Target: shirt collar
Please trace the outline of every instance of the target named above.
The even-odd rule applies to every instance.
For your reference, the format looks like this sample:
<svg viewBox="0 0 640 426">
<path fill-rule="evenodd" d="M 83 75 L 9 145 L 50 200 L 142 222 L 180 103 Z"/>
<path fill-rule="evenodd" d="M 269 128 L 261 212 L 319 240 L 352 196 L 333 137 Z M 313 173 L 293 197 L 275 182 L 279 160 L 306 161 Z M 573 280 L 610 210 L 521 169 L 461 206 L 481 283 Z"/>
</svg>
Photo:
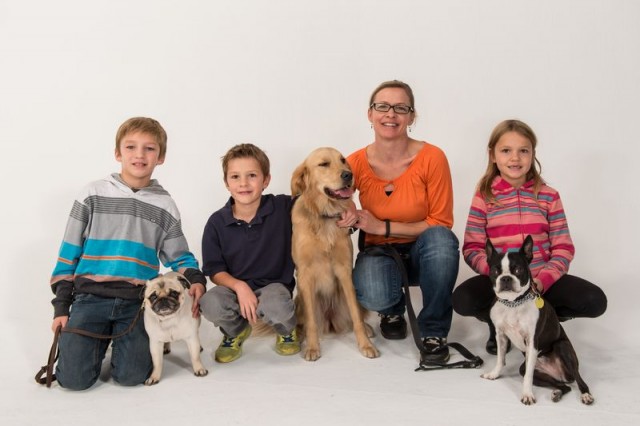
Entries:
<svg viewBox="0 0 640 426">
<path fill-rule="evenodd" d="M 262 224 L 265 217 L 273 213 L 274 209 L 273 199 L 271 195 L 262 195 L 260 205 L 255 216 L 251 221 L 250 224 Z M 235 202 L 233 198 L 229 196 L 229 199 L 223 208 L 221 212 L 223 220 L 225 226 L 236 225 L 240 221 L 233 216 L 233 211 L 232 207 Z"/>
<path fill-rule="evenodd" d="M 515 189 L 511 184 L 498 175 L 494 179 L 492 183 L 492 189 L 496 191 L 501 192 L 506 190 L 511 191 Z M 534 180 L 532 179 L 526 182 L 518 189 L 528 189 L 533 188 L 534 184 Z"/>
</svg>

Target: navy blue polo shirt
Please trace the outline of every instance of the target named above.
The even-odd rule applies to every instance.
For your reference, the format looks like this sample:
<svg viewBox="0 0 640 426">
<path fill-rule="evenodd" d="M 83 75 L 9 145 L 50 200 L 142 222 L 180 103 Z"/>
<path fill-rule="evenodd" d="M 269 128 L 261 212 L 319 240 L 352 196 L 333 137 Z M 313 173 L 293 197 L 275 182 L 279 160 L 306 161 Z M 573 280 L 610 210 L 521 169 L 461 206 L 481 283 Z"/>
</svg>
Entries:
<svg viewBox="0 0 640 426">
<path fill-rule="evenodd" d="M 211 215 L 205 227 L 202 242 L 203 271 L 206 276 L 211 277 L 220 272 L 226 272 L 235 278 L 245 281 L 254 290 L 275 282 L 284 283 L 292 292 L 295 286 L 294 265 L 291 254 L 291 238 L 292 234 L 291 213 L 293 202 L 291 195 L 262 195 L 258 211 L 250 223 L 234 218 L 232 208 L 234 201 L 231 197 L 225 206 Z"/>
</svg>

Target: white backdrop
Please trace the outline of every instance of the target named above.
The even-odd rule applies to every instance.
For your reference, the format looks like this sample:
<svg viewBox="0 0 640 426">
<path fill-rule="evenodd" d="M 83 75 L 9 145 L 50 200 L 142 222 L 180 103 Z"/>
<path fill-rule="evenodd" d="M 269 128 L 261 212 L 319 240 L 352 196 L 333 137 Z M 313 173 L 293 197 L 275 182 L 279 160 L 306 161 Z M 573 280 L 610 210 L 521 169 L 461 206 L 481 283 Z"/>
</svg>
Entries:
<svg viewBox="0 0 640 426">
<path fill-rule="evenodd" d="M 0 137 L 3 159 L 0 169 L 3 195 L 1 263 L 3 335 L 9 336 L 25 355 L 25 370 L 30 374 L 49 342 L 52 310 L 48 282 L 74 195 L 85 184 L 120 169 L 113 156 L 115 130 L 127 117 L 142 115 L 157 118 L 169 134 L 167 162 L 156 169 L 156 177 L 173 194 L 182 212 L 185 234 L 199 260 L 201 232 L 210 213 L 224 204 L 228 196 L 222 182 L 220 158 L 234 143 L 255 142 L 271 157 L 273 178 L 269 191 L 288 193 L 290 174 L 311 149 L 331 145 L 348 154 L 373 140 L 366 114 L 369 93 L 383 80 L 400 79 L 413 86 L 419 118 L 411 136 L 439 145 L 448 156 L 455 182 L 455 232 L 461 239 L 473 190 L 486 165 L 485 145 L 493 126 L 505 118 L 521 118 L 537 132 L 544 178 L 561 192 L 577 252 L 570 271 L 601 285 L 609 297 L 609 311 L 598 320 L 580 320 L 579 330 L 608 329 L 615 339 L 638 348 L 637 275 L 640 206 L 635 175 L 639 153 L 637 128 L 640 93 L 640 1 L 626 0 L 343 1 L 329 0 L 311 2 L 290 0 L 215 2 L 189 0 L 173 1 L 39 1 L 0 1 Z M 472 274 L 462 262 L 458 283 Z"/>
</svg>

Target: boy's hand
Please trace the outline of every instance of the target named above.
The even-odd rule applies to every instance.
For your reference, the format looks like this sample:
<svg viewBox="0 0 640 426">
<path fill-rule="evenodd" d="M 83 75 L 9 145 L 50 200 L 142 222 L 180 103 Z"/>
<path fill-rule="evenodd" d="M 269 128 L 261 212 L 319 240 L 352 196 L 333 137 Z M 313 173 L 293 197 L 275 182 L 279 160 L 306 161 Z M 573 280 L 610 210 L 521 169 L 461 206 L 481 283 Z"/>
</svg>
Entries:
<svg viewBox="0 0 640 426">
<path fill-rule="evenodd" d="M 238 285 L 235 289 L 238 298 L 238 302 L 240 307 L 240 312 L 243 317 L 252 325 L 257 322 L 257 308 L 258 302 L 257 298 L 255 294 L 248 284 L 244 283 L 242 285 Z"/>
<path fill-rule="evenodd" d="M 205 286 L 200 283 L 192 284 L 188 292 L 194 299 L 192 307 L 192 317 L 197 319 L 200 315 L 199 299 L 203 296 L 206 291 Z"/>
<path fill-rule="evenodd" d="M 65 328 L 68 322 L 69 317 L 67 316 L 60 316 L 55 318 L 54 318 L 51 329 L 55 334 L 55 332 L 59 325 L 61 328 Z"/>
</svg>

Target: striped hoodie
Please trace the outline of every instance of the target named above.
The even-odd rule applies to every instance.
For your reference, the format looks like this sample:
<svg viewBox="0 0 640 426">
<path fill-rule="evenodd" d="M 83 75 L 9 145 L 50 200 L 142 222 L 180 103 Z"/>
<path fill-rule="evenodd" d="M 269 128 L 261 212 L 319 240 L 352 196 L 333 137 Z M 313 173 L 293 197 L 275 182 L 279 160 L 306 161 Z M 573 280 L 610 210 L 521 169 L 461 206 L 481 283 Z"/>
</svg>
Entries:
<svg viewBox="0 0 640 426">
<path fill-rule="evenodd" d="M 561 200 L 557 191 L 543 184 L 536 199 L 533 192 L 533 181 L 529 181 L 517 190 L 497 175 L 492 184 L 492 191 L 497 201 L 489 203 L 478 191 L 473 198 L 464 235 L 463 256 L 467 264 L 478 274 L 489 275 L 489 269 L 485 252 L 485 245 L 488 237 L 500 253 L 518 251 L 527 235 L 531 235 L 534 242 L 534 255 L 531 266 L 533 277 L 539 279 L 546 291 L 563 275 L 567 273 L 574 254 L 574 249 Z"/>
<path fill-rule="evenodd" d="M 60 311 L 55 299 L 53 303 L 57 314 L 67 310 L 71 299 L 71 282 L 76 291 L 85 292 L 106 296 L 129 298 L 140 293 L 143 284 L 159 274 L 160 262 L 167 268 L 187 274 L 189 279 L 193 268 L 197 273 L 198 262 L 190 251 L 182 230 L 179 212 L 170 194 L 154 179 L 147 187 L 134 191 L 123 182 L 118 174 L 114 173 L 106 178 L 89 184 L 74 202 L 50 283 L 56 296 L 61 297 L 59 286 L 68 287 L 64 290 L 63 301 L 59 300 L 67 308 Z M 203 276 L 195 282 L 206 281 Z"/>
</svg>

